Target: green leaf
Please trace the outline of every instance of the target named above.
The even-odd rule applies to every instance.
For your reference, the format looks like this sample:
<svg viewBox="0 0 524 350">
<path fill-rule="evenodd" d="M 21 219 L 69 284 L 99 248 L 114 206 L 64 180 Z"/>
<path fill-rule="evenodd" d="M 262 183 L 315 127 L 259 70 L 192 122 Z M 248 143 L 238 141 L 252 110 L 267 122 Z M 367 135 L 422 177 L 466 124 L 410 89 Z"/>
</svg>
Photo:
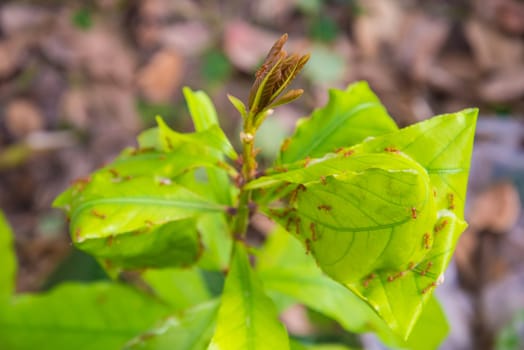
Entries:
<svg viewBox="0 0 524 350">
<path fill-rule="evenodd" d="M 173 151 L 182 146 L 191 147 L 196 151 L 203 152 L 218 151 L 224 154 L 234 160 L 239 158 L 231 144 L 222 130 L 218 125 L 212 125 L 204 130 L 198 132 L 185 134 L 177 132 L 168 127 L 160 117 L 157 117 L 157 122 L 159 126 L 159 140 L 163 150 L 167 152 Z"/>
<path fill-rule="evenodd" d="M 245 119 L 247 116 L 246 106 L 244 104 L 241 100 L 236 97 L 232 95 L 228 94 L 227 96 L 229 100 L 237 110 L 239 112 L 243 119 Z"/>
<path fill-rule="evenodd" d="M 199 218 L 197 225 L 202 237 L 204 248 L 203 255 L 198 265 L 204 268 L 215 270 L 222 270 L 226 268 L 229 260 L 232 245 L 232 241 L 224 214 L 211 214 Z M 231 206 L 237 190 L 232 185 L 226 172 L 222 169 L 207 166 L 205 170 L 206 181 L 198 181 L 197 179 L 199 174 L 189 172 L 184 176 L 177 179 L 182 185 L 190 190 L 203 196 L 209 196 L 219 203 Z M 201 131 L 209 128 L 218 126 L 218 120 L 215 109 L 207 95 L 201 91 L 194 92 L 188 88 L 184 88 L 184 92 L 196 130 Z M 222 162 L 224 156 L 219 151 L 213 150 L 209 153 L 219 161 Z M 199 160 L 203 155 L 196 154 L 186 158 L 195 161 Z"/>
<path fill-rule="evenodd" d="M 16 267 L 16 259 L 14 250 L 13 233 L 2 211 L 0 211 L 0 266 L 2 267 L 2 271 L 0 274 L 0 305 L 2 305 L 9 300 L 15 289 Z"/>
<path fill-rule="evenodd" d="M 186 154 L 192 154 L 196 156 L 212 156 L 217 160 L 222 160 L 224 154 L 232 159 L 237 159 L 238 156 L 224 133 L 217 123 L 209 125 L 203 130 L 192 133 L 179 133 L 172 129 L 165 123 L 161 117 L 157 116 L 156 119 L 158 126 L 147 130 L 141 133 L 138 137 L 140 149 L 133 153 L 139 153 L 154 150 L 165 152 L 183 151 Z M 205 117 L 200 114 L 192 118 L 196 121 L 194 125 L 202 126 L 212 122 L 217 117 L 206 115 Z M 214 112 L 214 106 L 201 107 L 199 110 L 194 107 L 198 113 L 212 113 L 207 110 L 211 108 Z M 199 100 L 195 100 L 192 104 L 197 104 Z"/>
<path fill-rule="evenodd" d="M 218 118 L 214 107 L 209 97 L 202 91 L 193 91 L 186 86 L 183 91 L 188 104 L 189 110 L 197 132 L 202 132 L 211 128 L 216 128 L 219 124 Z M 206 170 L 211 187 L 217 201 L 224 204 L 231 205 L 232 203 L 233 193 L 231 183 L 228 174 L 222 169 L 214 169 L 208 168 Z M 223 161 L 223 157 L 221 153 L 217 151 L 215 155 L 220 159 L 218 160 Z M 227 138 L 224 142 L 231 146 Z"/>
<path fill-rule="evenodd" d="M 444 314 L 435 298 L 431 298 L 424 309 L 411 334 L 406 343 L 393 333 L 371 308 L 361 299 L 340 284 L 324 275 L 316 264 L 311 256 L 306 254 L 298 241 L 281 228 L 277 228 L 272 233 L 257 256 L 257 271 L 268 293 L 278 299 L 282 296 L 288 297 L 339 322 L 343 328 L 354 333 L 375 332 L 380 339 L 391 348 L 426 349 L 436 349 L 446 336 L 449 328 Z"/>
<path fill-rule="evenodd" d="M 368 305 L 346 288 L 332 279 L 324 275 L 311 256 L 305 253 L 299 241 L 294 238 L 280 227 L 273 231 L 257 256 L 257 271 L 268 293 L 274 296 L 284 295 L 338 321 L 345 329 L 357 333 L 365 332 L 382 323 L 378 316 L 374 313 Z"/>
<path fill-rule="evenodd" d="M 294 135 L 284 144 L 280 157 L 279 164 L 291 163 L 308 157 L 317 158 L 340 147 L 347 147 L 361 142 L 367 137 L 380 135 L 398 130 L 395 123 L 389 116 L 381 103 L 364 81 L 349 85 L 346 90 L 337 90 L 333 89 L 329 91 L 329 101 L 326 106 L 313 112 L 310 118 L 301 120 Z"/>
<path fill-rule="evenodd" d="M 409 335 L 432 291 L 441 280 L 458 238 L 467 225 L 463 220 L 463 207 L 477 110 L 467 110 L 454 114 L 441 116 L 343 150 L 339 153 L 310 161 L 307 168 L 290 165 L 291 171 L 261 178 L 250 184 L 250 188 L 275 186 L 280 183 L 293 183 L 290 207 L 282 210 L 269 210 L 268 214 L 297 235 L 312 253 L 325 273 L 349 288 L 373 307 L 389 326 L 405 338 Z"/>
<path fill-rule="evenodd" d="M 198 264 L 201 268 L 211 270 L 217 270 L 224 271 L 228 266 L 233 242 L 229 233 L 230 230 L 227 222 L 223 214 L 210 214 L 201 217 L 197 224 L 198 229 L 201 234 L 201 236 L 204 247 L 203 253 Z"/>
<path fill-rule="evenodd" d="M 441 115 L 403 129 L 398 132 L 378 137 L 363 144 L 367 151 L 379 152 L 387 148 L 396 149 L 408 155 L 424 167 L 430 176 L 432 186 L 436 189 L 436 202 L 438 208 L 450 208 L 462 220 L 463 215 L 468 177 L 477 117 L 479 109 L 466 109 L 456 113 Z M 449 197 L 453 193 L 453 198 Z"/>
<path fill-rule="evenodd" d="M 153 289 L 155 295 L 162 299 L 165 302 L 169 303 L 173 310 L 184 310 L 211 299 L 211 295 L 207 288 L 206 284 L 201 273 L 198 269 L 194 268 L 186 269 L 173 268 L 169 269 L 150 269 L 144 272 L 142 277 L 147 284 Z"/>
<path fill-rule="evenodd" d="M 206 93 L 202 91 L 194 91 L 187 87 L 183 87 L 183 93 L 187 103 L 196 131 L 202 131 L 219 124 L 217 115 L 216 111 L 212 102 Z"/>
<path fill-rule="evenodd" d="M 92 176 L 88 183 L 80 183 L 74 186 L 71 192 L 72 196 L 71 202 L 67 202 L 59 196 L 54 205 L 66 208 L 70 217 L 71 225 L 71 232 L 75 241 L 80 243 L 88 239 L 96 239 L 141 230 L 147 230 L 155 226 L 161 225 L 170 221 L 193 218 L 203 213 L 216 212 L 221 212 L 225 209 L 217 204 L 208 201 L 182 187 L 163 178 L 140 176 L 115 183 L 112 176 L 109 172 L 98 172 Z"/>
<path fill-rule="evenodd" d="M 65 209 L 70 217 L 73 240 L 83 249 L 97 256 L 106 258 L 126 267 L 143 267 L 187 265 L 198 257 L 201 249 L 196 230 L 184 225 L 188 231 L 169 231 L 173 226 L 160 227 L 171 221 L 187 219 L 197 219 L 203 214 L 215 212 L 224 212 L 225 207 L 215 203 L 210 190 L 201 191 L 202 197 L 189 189 L 180 181 L 202 167 L 223 170 L 215 166 L 222 156 L 215 150 L 199 154 L 190 142 L 182 142 L 179 147 L 171 152 L 155 151 L 155 144 L 160 144 L 158 127 L 142 135 L 140 150 L 126 150 L 112 163 L 86 178 L 77 180 L 72 186 L 55 200 L 54 205 Z M 171 258 L 177 249 L 175 244 L 181 244 L 181 248 L 191 248 L 175 260 Z M 164 256 L 156 256 L 161 252 L 172 251 Z M 117 235 L 119 244 L 113 244 Z M 130 247 L 130 251 L 125 253 L 125 247 Z M 210 197 L 211 201 L 202 196 Z M 87 238 L 92 241 L 84 242 Z"/>
<path fill-rule="evenodd" d="M 280 228 L 272 233 L 264 247 L 257 256 L 257 270 L 266 288 L 271 295 L 285 295 L 337 321 L 347 330 L 357 333 L 374 331 L 384 343 L 393 348 L 426 349 L 435 349 L 446 338 L 448 327 L 444 314 L 435 298 L 431 298 L 415 326 L 413 331 L 407 343 L 394 334 L 368 305 L 354 294 L 323 274 L 310 255 L 305 254 L 298 241 Z"/>
<path fill-rule="evenodd" d="M 219 304 L 217 301 L 213 300 L 204 304 L 200 304 L 178 316 L 171 316 L 160 325 L 132 340 L 124 349 L 131 349 L 170 350 L 174 349 L 179 350 L 203 350 L 207 347 L 212 336 Z"/>
<path fill-rule="evenodd" d="M 210 153 L 200 154 L 186 147 L 169 153 L 148 150 L 144 151 L 125 150 L 116 160 L 101 170 L 109 173 L 112 177 L 111 182 L 117 183 L 132 179 L 138 176 L 147 175 L 151 175 L 168 178 L 172 179 L 191 170 L 202 167 L 209 168 L 216 168 L 220 158 L 214 154 Z"/>
<path fill-rule="evenodd" d="M 438 300 L 434 296 L 429 299 L 412 331 L 405 344 L 400 343 L 399 345 L 405 348 L 413 350 L 419 350 L 438 349 L 449 333 L 449 325 L 445 314 Z"/>
<path fill-rule="evenodd" d="M 79 182 L 55 200 L 54 204 L 67 210 L 70 220 L 70 230 L 73 241 L 79 248 L 87 251 L 96 256 L 111 260 L 115 263 L 124 267 L 151 267 L 188 265 L 197 259 L 201 251 L 199 239 L 196 229 L 196 219 L 204 213 L 223 212 L 223 206 L 210 202 L 166 178 L 143 175 L 128 178 L 122 177 L 115 178 L 115 174 L 111 168 L 102 170 L 92 175 L 89 180 Z"/>
<path fill-rule="evenodd" d="M 108 237 L 91 238 L 75 242 L 77 247 L 94 255 L 101 259 L 105 259 L 110 266 L 116 266 L 128 269 L 155 268 L 178 266 L 186 267 L 196 263 L 202 252 L 202 247 L 199 235 L 196 229 L 196 222 L 192 218 L 175 221 L 149 229 L 116 234 Z"/>
<path fill-rule="evenodd" d="M 0 348 L 13 350 L 52 349 L 120 349 L 126 342 L 154 324 L 158 320 L 167 315 L 168 309 L 146 296 L 125 286 L 105 282 L 92 284 L 65 284 L 47 293 L 35 295 L 28 294 L 15 297 L 0 313 Z"/>
<path fill-rule="evenodd" d="M 260 281 L 250 266 L 246 250 L 240 243 L 236 243 L 230 269 L 226 280 L 218 317 L 217 327 L 209 348 L 211 350 L 223 349 L 228 350 L 284 349 L 289 349 L 289 341 L 284 327 L 279 322 L 275 307 L 271 300 L 265 295 Z"/>
<path fill-rule="evenodd" d="M 137 139 L 139 147 L 139 150 L 145 150 L 149 151 L 152 149 L 164 152 L 161 142 L 161 139 L 159 135 L 159 127 L 153 127 L 142 132 L 138 135 Z"/>
</svg>

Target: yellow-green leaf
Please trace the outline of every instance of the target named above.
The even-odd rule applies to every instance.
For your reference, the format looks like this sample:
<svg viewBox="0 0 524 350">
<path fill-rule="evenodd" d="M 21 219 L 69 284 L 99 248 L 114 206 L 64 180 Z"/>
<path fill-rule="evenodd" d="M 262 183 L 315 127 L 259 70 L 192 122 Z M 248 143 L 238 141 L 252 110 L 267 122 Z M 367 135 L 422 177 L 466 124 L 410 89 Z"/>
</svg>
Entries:
<svg viewBox="0 0 524 350">
<path fill-rule="evenodd" d="M 217 327 L 208 350 L 236 350 L 289 349 L 289 340 L 284 326 L 279 322 L 275 306 L 265 294 L 260 281 L 250 266 L 246 250 L 242 244 L 236 243 L 230 269 L 225 284 L 218 316 Z"/>
</svg>

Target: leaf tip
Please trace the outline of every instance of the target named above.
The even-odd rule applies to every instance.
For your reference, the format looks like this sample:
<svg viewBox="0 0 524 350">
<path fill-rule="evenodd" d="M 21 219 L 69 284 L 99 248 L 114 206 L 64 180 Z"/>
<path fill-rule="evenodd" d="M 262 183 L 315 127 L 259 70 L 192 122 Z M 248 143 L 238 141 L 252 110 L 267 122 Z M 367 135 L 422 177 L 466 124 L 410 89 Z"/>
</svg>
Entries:
<svg viewBox="0 0 524 350">
<path fill-rule="evenodd" d="M 166 124 L 162 117 L 163 116 L 157 115 L 155 117 L 155 121 L 156 121 L 158 126 L 166 126 Z"/>
</svg>

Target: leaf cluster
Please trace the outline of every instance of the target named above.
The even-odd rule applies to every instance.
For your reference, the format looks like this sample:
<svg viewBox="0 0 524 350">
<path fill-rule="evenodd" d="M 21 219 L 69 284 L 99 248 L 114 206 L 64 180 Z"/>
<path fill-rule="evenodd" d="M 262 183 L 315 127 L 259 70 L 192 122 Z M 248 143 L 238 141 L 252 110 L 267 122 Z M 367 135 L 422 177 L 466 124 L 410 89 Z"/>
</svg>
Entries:
<svg viewBox="0 0 524 350">
<path fill-rule="evenodd" d="M 343 90 L 330 90 L 329 103 L 298 123 L 295 133 L 283 143 L 275 164 L 258 177 L 253 176 L 256 165 L 252 139 L 243 140 L 242 156 L 238 155 L 218 124 L 217 113 L 205 92 L 183 89 L 196 132 L 178 133 L 157 117 L 158 126 L 140 133 L 137 147 L 124 150 L 113 162 L 72 184 L 54 203 L 68 214 L 71 238 L 76 247 L 95 256 L 115 282 L 61 285 L 47 294 L 13 295 L 15 265 L 10 232 L 0 219 L 0 261 L 8 270 L 0 278 L 0 347 L 5 349 L 60 348 L 79 346 L 88 349 L 269 349 L 316 349 L 287 332 L 277 315 L 297 302 L 339 323 L 344 330 L 355 333 L 373 332 L 390 348 L 435 349 L 447 334 L 448 325 L 433 292 L 441 282 L 458 238 L 466 226 L 463 213 L 477 110 L 472 109 L 436 117 L 400 130 L 365 82 L 356 83 Z M 307 61 L 308 55 L 288 55 L 282 48 L 288 36 L 283 36 L 274 45 L 256 76 L 247 105 L 230 95 L 230 99 L 244 117 L 244 134 L 253 136 L 269 109 L 300 96 L 301 89 L 282 94 Z M 246 243 L 246 228 L 255 209 L 277 224 L 264 244 L 254 247 Z M 225 278 L 223 291 L 217 295 L 211 292 L 206 278 L 212 271 Z M 136 277 L 132 283 L 122 284 L 122 276 L 131 270 Z"/>
</svg>

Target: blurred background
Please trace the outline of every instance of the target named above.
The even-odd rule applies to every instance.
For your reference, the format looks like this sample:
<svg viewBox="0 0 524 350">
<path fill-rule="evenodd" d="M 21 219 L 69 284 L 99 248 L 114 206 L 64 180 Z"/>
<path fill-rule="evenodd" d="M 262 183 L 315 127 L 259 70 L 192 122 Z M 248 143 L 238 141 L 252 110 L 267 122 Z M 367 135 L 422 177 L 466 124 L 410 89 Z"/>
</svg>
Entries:
<svg viewBox="0 0 524 350">
<path fill-rule="evenodd" d="M 263 162 L 269 163 L 275 156 L 283 138 L 292 133 L 296 120 L 327 102 L 327 88 L 342 88 L 357 80 L 367 80 L 401 127 L 435 115 L 475 106 L 481 108 L 468 195 L 467 216 L 470 226 L 461 239 L 444 285 L 436 291 L 445 306 L 453 331 L 442 349 L 524 349 L 524 218 L 520 204 L 524 194 L 524 0 L 402 0 L 263 0 L 259 1 L 119 0 L 63 1 L 57 0 L 0 1 L 0 206 L 14 228 L 19 264 L 18 291 L 44 290 L 63 279 L 95 279 L 104 276 L 94 261 L 71 248 L 63 215 L 50 207 L 52 200 L 76 178 L 81 177 L 112 159 L 125 146 L 134 145 L 136 133 L 153 124 L 155 115 L 162 115 L 171 126 L 184 131 L 193 130 L 181 92 L 183 86 L 205 90 L 215 102 L 224 129 L 236 143 L 241 120 L 225 96 L 229 93 L 246 100 L 255 71 L 274 41 L 285 31 L 290 34 L 287 50 L 313 55 L 296 85 L 306 90 L 304 96 L 293 104 L 279 108 L 257 136 Z M 362 338 L 368 349 L 381 349 L 371 335 Z"/>
</svg>

